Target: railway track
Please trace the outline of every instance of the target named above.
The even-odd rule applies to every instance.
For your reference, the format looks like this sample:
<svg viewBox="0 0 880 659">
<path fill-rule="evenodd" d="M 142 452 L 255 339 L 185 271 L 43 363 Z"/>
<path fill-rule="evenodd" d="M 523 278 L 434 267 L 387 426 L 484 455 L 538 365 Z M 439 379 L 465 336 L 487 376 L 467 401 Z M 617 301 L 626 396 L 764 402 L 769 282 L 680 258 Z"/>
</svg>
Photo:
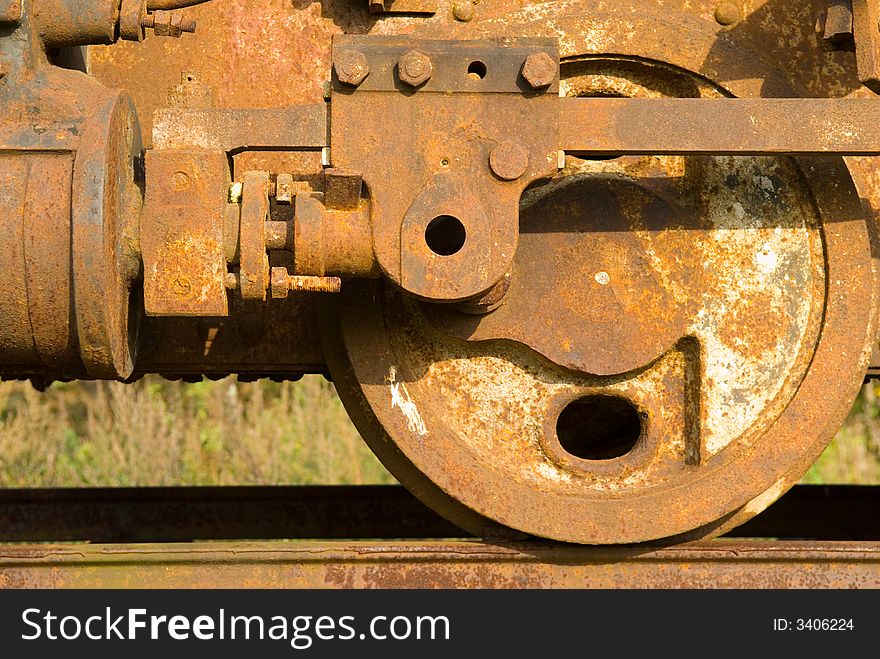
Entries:
<svg viewBox="0 0 880 659">
<path fill-rule="evenodd" d="M 8 490 L 0 492 L 0 541 L 8 544 L 0 548 L 0 587 L 20 587 L 502 587 L 730 587 L 753 588 L 880 587 L 880 521 L 874 513 L 880 500 L 880 488 L 861 486 L 798 486 L 756 518 L 718 540 L 683 544 L 586 547 L 527 539 L 498 532 L 490 538 L 471 538 L 423 506 L 405 490 L 397 486 L 316 487 L 160 488 L 71 490 Z"/>
</svg>

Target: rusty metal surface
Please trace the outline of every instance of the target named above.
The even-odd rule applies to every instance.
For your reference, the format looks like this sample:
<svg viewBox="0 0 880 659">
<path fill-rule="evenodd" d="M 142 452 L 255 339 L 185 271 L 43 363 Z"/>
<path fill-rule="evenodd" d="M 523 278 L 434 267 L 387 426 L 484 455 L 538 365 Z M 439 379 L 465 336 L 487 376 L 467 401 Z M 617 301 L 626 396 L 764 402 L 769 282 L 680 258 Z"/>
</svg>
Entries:
<svg viewBox="0 0 880 659">
<path fill-rule="evenodd" d="M 338 307 L 342 348 L 334 345 L 329 325 L 325 350 L 340 393 L 362 434 L 398 479 L 455 522 L 477 533 L 487 524 L 463 507 L 521 531 L 578 543 L 632 542 L 667 536 L 696 537 L 717 534 L 757 513 L 794 483 L 832 435 L 858 388 L 872 343 L 875 288 L 871 234 L 856 191 L 840 159 L 789 160 L 716 156 L 708 159 L 659 157 L 612 161 L 569 159 L 558 180 L 525 194 L 521 242 L 513 265 L 509 298 L 487 316 L 457 316 L 458 332 L 431 316 L 457 313 L 414 304 L 387 287 L 357 283 L 344 288 Z M 580 57 L 564 64 L 561 88 L 570 96 L 700 96 L 708 108 L 730 92 L 684 70 L 645 62 L 665 39 L 712 43 L 716 35 L 707 27 L 675 25 L 648 43 L 629 43 L 625 55 L 602 57 L 601 45 L 584 43 Z M 563 410 L 579 397 L 622 397 L 643 418 L 630 450 L 603 460 L 568 451 L 557 432 Z M 719 80 L 731 80 L 748 55 L 738 56 L 730 43 L 729 58 L 716 63 Z M 572 136 L 590 125 L 587 112 L 576 123 L 561 121 Z M 626 107 L 628 102 L 599 99 L 577 103 Z M 747 96 L 761 93 L 743 86 L 735 91 Z M 523 343 L 556 363 L 537 358 Z M 860 298 L 862 311 L 849 306 Z M 820 414 L 814 396 L 824 400 Z"/>
<path fill-rule="evenodd" d="M 228 312 L 228 298 L 224 282 L 227 271 L 226 256 L 224 250 L 224 212 L 226 208 L 226 195 L 230 182 L 229 164 L 225 152 L 152 150 L 146 154 L 147 189 L 140 225 L 140 245 L 144 266 L 144 301 L 146 314 L 155 315 L 202 316 L 225 316 Z"/>
<path fill-rule="evenodd" d="M 465 299 L 487 291 L 507 272 L 516 249 L 519 199 L 528 183 L 556 172 L 557 160 L 555 111 L 558 87 L 553 83 L 535 92 L 522 77 L 526 59 L 538 52 L 557 62 L 555 41 L 510 40 L 498 46 L 490 42 L 417 41 L 413 39 L 338 37 L 334 40 L 334 59 L 354 50 L 365 56 L 370 73 L 355 89 L 335 77 L 331 111 L 331 165 L 362 174 L 372 201 L 372 248 L 385 276 L 411 294 L 424 298 L 448 301 Z M 458 223 L 468 238 L 448 253 L 425 242 L 426 229 L 436 220 Z M 505 168 L 501 175 L 491 170 L 490 161 Z"/>
<path fill-rule="evenodd" d="M 327 145 L 327 112 L 325 103 L 271 110 L 245 109 L 234 110 L 222 109 L 204 110 L 185 108 L 168 108 L 157 111 L 153 120 L 153 147 L 157 149 L 208 150 L 231 152 L 238 150 L 267 148 L 276 149 L 319 149 Z"/>
<path fill-rule="evenodd" d="M 437 3 L 436 13 L 395 15 L 402 2 L 275 3 L 268 0 L 158 3 L 45 0 L 0 43 L 3 74 L 2 164 L 13 182 L 1 200 L 15 244 L 4 245 L 7 296 L 1 305 L 10 373 L 24 376 L 63 367 L 62 374 L 122 378 L 152 369 L 187 376 L 231 367 L 256 375 L 328 369 L 367 441 L 404 484 L 458 523 L 478 533 L 499 525 L 548 537 L 593 544 L 716 535 L 759 512 L 795 482 L 839 426 L 876 349 L 878 275 L 874 255 L 879 188 L 874 100 L 827 100 L 864 95 L 876 49 L 876 4 L 852 3 L 853 53 L 827 50 L 847 41 L 847 19 L 825 2 L 671 0 L 624 3 L 589 0 Z M 209 188 L 176 223 L 159 181 L 150 181 L 149 208 L 140 226 L 139 129 L 129 98 L 49 65 L 42 52 L 82 44 L 194 32 L 183 43 L 154 40 L 90 53 L 90 71 L 110 87 L 126 87 L 144 119 L 155 164 L 171 150 L 215 150 Z M 31 152 L 75 153 L 70 174 L 70 251 L 53 249 L 68 233 L 42 238 L 35 216 L 52 201 L 35 188 L 45 180 L 65 200 L 69 162 Z M 141 258 L 149 312 L 231 314 L 227 319 L 162 319 L 137 341 Z M 319 326 L 307 294 L 339 290 L 342 298 L 325 305 Z M 161 179 L 183 183 L 187 168 L 155 167 Z M 65 299 L 72 326 L 45 312 Z M 190 250 L 177 244 L 197 235 L 214 241 Z M 196 302 L 165 304 L 177 286 Z M 67 255 L 71 276 L 52 274 Z M 135 365 L 138 342 L 148 355 Z"/>
<path fill-rule="evenodd" d="M 138 273 L 136 222 L 140 198 L 140 130 L 129 96 L 108 90 L 81 74 L 52 67 L 44 60 L 36 33 L 18 25 L 14 38 L 2 38 L 1 49 L 6 66 L 0 97 L 4 110 L 0 126 L 0 144 L 4 153 L 4 199 L 6 228 L 11 239 L 4 245 L 3 276 L 8 288 L 0 309 L 3 331 L 3 373 L 39 375 L 47 371 L 66 377 L 124 378 L 132 372 L 140 302 L 130 292 Z"/>
<path fill-rule="evenodd" d="M 562 100 L 559 148 L 576 155 L 580 152 L 589 157 L 615 155 L 686 155 L 709 154 L 717 155 L 806 154 L 876 155 L 880 150 L 880 125 L 876 99 L 720 99 L 712 105 L 698 99 L 655 99 L 579 98 Z"/>
<path fill-rule="evenodd" d="M 880 544 L 863 542 L 752 542 L 720 540 L 707 543 L 694 543 L 671 549 L 590 548 L 538 543 L 487 544 L 474 541 L 364 541 L 126 545 L 9 546 L 0 548 L 0 588 L 495 588 L 877 588 L 880 584 Z"/>
</svg>

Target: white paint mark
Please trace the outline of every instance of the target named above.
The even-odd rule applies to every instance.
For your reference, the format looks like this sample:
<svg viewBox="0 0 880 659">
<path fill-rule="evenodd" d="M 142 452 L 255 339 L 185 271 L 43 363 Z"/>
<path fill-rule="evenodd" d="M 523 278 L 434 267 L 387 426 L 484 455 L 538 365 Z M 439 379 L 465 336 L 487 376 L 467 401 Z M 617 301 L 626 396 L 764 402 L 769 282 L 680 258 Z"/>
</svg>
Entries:
<svg viewBox="0 0 880 659">
<path fill-rule="evenodd" d="M 765 242 L 761 247 L 761 250 L 755 255 L 755 264 L 760 271 L 765 274 L 769 274 L 776 270 L 778 263 L 778 259 L 777 254 L 773 251 L 769 242 Z"/>
<path fill-rule="evenodd" d="M 744 509 L 747 514 L 757 514 L 763 511 L 771 504 L 778 499 L 785 490 L 787 484 L 784 477 L 775 483 L 767 490 L 756 497 L 744 506 Z"/>
<path fill-rule="evenodd" d="M 388 381 L 390 384 L 391 402 L 392 408 L 399 408 L 407 420 L 409 430 L 423 436 L 428 434 L 427 429 L 414 401 L 411 398 L 405 384 L 397 381 L 397 374 L 396 367 L 391 366 L 389 372 Z"/>
</svg>

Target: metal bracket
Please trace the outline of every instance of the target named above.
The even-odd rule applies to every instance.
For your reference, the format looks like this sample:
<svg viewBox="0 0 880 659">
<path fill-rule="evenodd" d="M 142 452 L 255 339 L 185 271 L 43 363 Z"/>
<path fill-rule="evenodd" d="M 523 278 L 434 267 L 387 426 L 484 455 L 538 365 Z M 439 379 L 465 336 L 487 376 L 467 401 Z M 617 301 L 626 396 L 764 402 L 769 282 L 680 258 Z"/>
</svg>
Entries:
<svg viewBox="0 0 880 659">
<path fill-rule="evenodd" d="M 332 167 L 361 172 L 372 203 L 373 249 L 384 274 L 415 296 L 435 300 L 458 301 L 481 294 L 497 283 L 509 269 L 517 246 L 519 201 L 523 190 L 534 180 L 551 175 L 557 171 L 558 101 L 558 56 L 556 40 L 448 41 L 346 36 L 333 39 L 334 70 L 331 133 Z M 431 244 L 431 230 L 439 242 Z"/>
<path fill-rule="evenodd" d="M 831 49 L 850 51 L 855 51 L 859 81 L 876 93 L 880 93 L 880 2 L 876 0 L 829 0 L 827 12 L 820 18 L 819 25 L 822 42 Z"/>
</svg>

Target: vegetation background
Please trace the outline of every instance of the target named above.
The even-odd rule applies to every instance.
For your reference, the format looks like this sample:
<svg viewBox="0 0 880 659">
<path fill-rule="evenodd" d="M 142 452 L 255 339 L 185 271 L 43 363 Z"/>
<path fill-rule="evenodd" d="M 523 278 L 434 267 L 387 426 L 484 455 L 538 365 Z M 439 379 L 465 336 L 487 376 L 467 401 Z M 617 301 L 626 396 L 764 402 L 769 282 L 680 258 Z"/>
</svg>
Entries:
<svg viewBox="0 0 880 659">
<path fill-rule="evenodd" d="M 330 384 L 320 376 L 308 376 L 297 382 L 270 382 L 242 383 L 233 378 L 189 384 L 148 377 L 130 385 L 115 383 L 57 383 L 42 394 L 23 382 L 0 382 L 0 487 L 160 486 L 165 485 L 338 484 L 388 483 L 393 481 L 359 437 Z M 838 436 L 804 478 L 809 483 L 880 483 L 880 405 L 874 383 L 866 385 Z"/>
</svg>

